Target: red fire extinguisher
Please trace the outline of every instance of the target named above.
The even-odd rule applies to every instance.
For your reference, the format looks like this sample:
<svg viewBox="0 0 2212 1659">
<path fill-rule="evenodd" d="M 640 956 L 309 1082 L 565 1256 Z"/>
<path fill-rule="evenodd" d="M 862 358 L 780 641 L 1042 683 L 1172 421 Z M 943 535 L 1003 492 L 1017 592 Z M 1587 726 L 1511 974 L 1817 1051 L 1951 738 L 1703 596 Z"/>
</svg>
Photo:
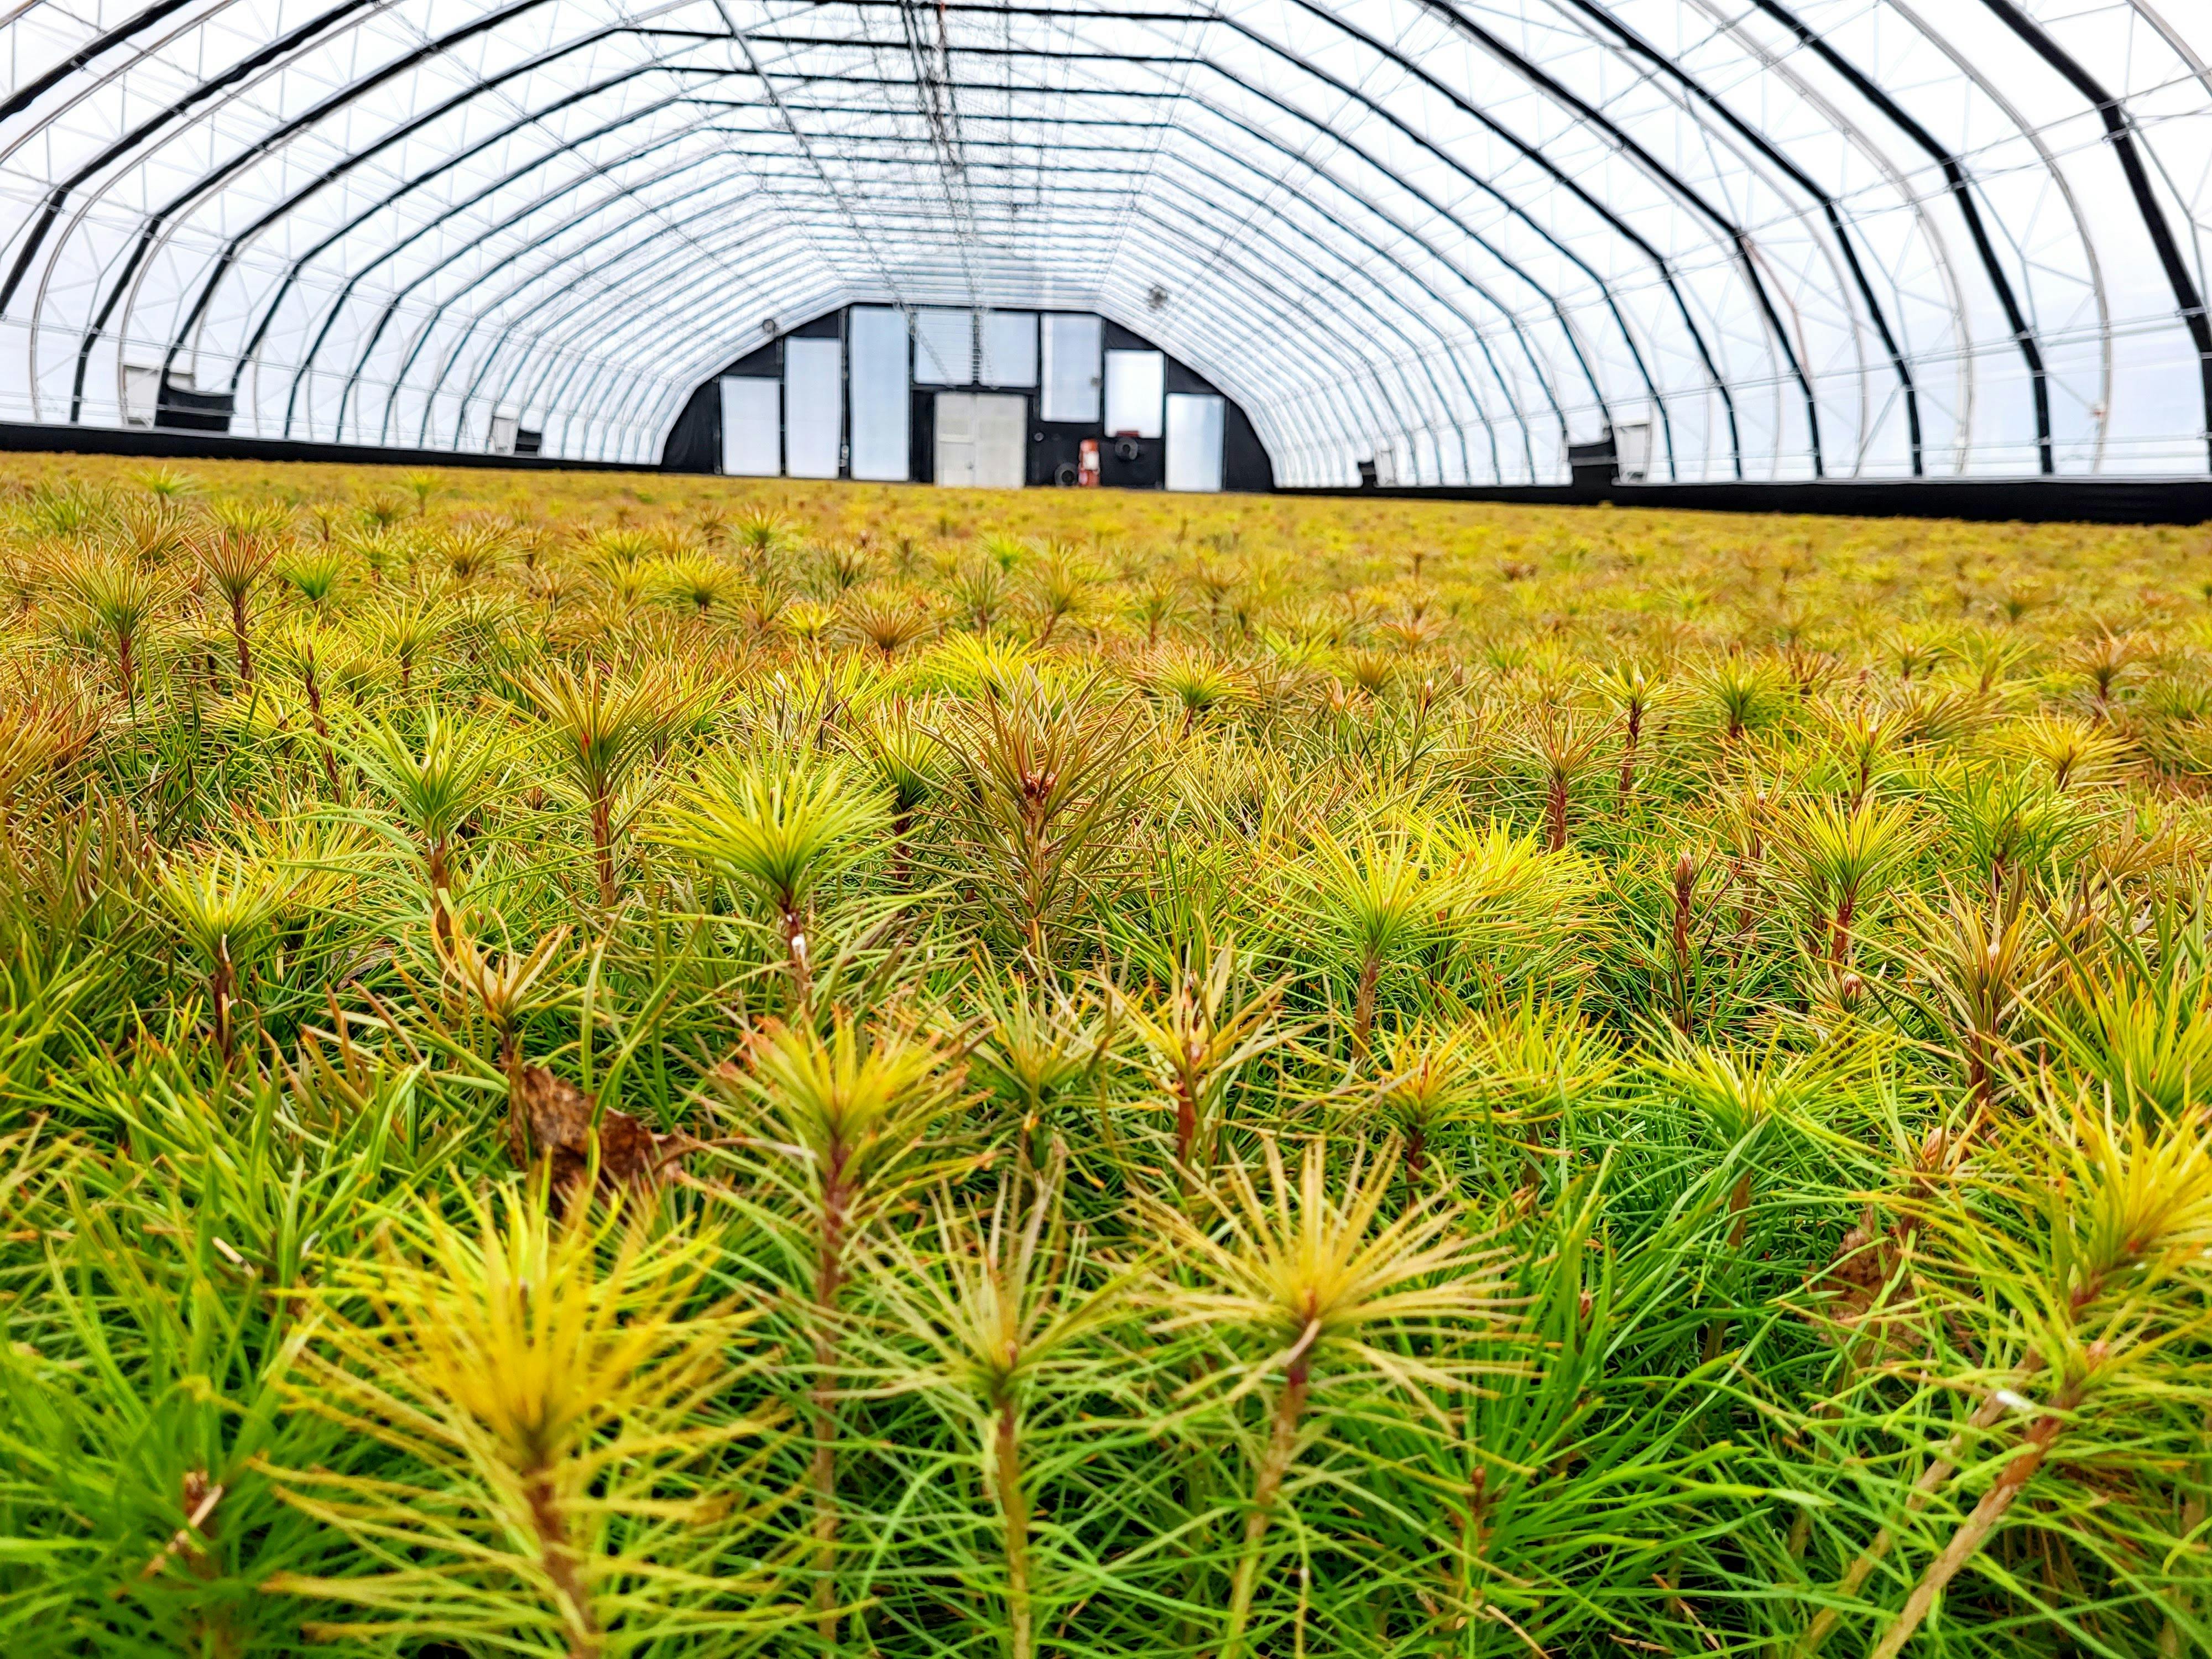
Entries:
<svg viewBox="0 0 2212 1659">
<path fill-rule="evenodd" d="M 1079 487 L 1097 487 L 1100 483 L 1101 475 L 1099 443 L 1096 439 L 1085 438 L 1080 441 L 1079 449 L 1078 483 Z"/>
</svg>

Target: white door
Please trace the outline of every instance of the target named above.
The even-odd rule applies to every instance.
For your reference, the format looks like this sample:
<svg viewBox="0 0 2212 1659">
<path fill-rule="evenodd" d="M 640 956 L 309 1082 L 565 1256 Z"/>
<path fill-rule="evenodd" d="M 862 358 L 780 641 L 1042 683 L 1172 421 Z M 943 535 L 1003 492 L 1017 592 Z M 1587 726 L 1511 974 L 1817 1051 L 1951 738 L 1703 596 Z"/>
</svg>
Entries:
<svg viewBox="0 0 2212 1659">
<path fill-rule="evenodd" d="M 1018 396 L 975 396 L 975 483 L 981 488 L 1022 489 L 1026 479 L 1026 399 Z"/>
<path fill-rule="evenodd" d="M 1107 436 L 1133 435 L 1141 439 L 1157 439 L 1162 435 L 1164 356 L 1157 351 L 1115 349 L 1104 352 L 1104 424 Z"/>
<path fill-rule="evenodd" d="M 1102 322 L 1097 315 L 1047 313 L 1042 318 L 1040 418 L 1048 422 L 1088 422 L 1100 418 Z"/>
<path fill-rule="evenodd" d="M 1026 469 L 1026 399 L 1019 397 L 940 392 L 936 398 L 935 481 L 945 487 L 1023 488 Z"/>
<path fill-rule="evenodd" d="M 975 395 L 968 393 L 939 392 L 935 398 L 935 483 L 946 487 L 971 487 L 975 483 Z"/>
<path fill-rule="evenodd" d="M 1170 393 L 1165 397 L 1165 488 L 1174 491 L 1218 491 L 1222 488 L 1224 406 L 1221 397 L 1203 394 Z"/>
</svg>

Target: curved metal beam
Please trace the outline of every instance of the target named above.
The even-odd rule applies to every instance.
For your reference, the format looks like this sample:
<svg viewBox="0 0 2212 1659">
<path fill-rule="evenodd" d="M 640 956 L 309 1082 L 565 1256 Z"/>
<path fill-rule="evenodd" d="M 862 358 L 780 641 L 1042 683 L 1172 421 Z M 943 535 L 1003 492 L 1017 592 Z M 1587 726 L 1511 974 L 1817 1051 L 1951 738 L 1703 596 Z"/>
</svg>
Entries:
<svg viewBox="0 0 2212 1659">
<path fill-rule="evenodd" d="M 1782 25 L 1901 131 L 1938 166 L 1966 222 L 1986 274 L 1996 294 L 2031 376 L 2040 471 L 2048 477 L 2055 472 L 2048 379 L 2039 341 L 2001 264 L 1979 212 L 1963 164 L 1908 112 L 1858 68 L 1777 0 L 1750 0 L 1758 9 Z"/>
<path fill-rule="evenodd" d="M 1328 179 L 1334 188 L 1345 191 L 1348 199 L 1360 200 L 1371 212 L 1375 212 L 1401 234 L 1411 236 L 1419 242 L 1433 257 L 1449 264 L 1441 250 L 1435 247 L 1425 238 L 1413 232 L 1407 227 L 1387 215 L 1381 214 L 1379 210 L 1336 179 L 1323 169 L 1318 169 L 1316 165 L 1299 152 L 1292 150 L 1271 135 L 1252 126 L 1214 106 L 1209 103 L 1205 106 L 1219 118 L 1229 123 L 1256 141 L 1266 144 L 1288 157 L 1317 171 L 1320 176 Z M 433 226 L 453 216 L 459 209 L 472 205 L 477 202 L 496 193 L 497 189 L 512 179 L 543 164 L 545 158 L 534 156 L 531 161 L 507 178 L 478 191 L 475 196 L 457 205 L 455 210 L 449 210 L 447 213 L 441 216 L 439 219 L 432 222 Z M 333 317 L 345 296 L 364 275 L 398 246 L 404 246 L 407 241 L 410 241 L 422 234 L 425 228 L 419 228 L 393 250 L 387 250 L 386 254 L 361 268 L 355 272 L 337 301 L 333 301 Z M 1521 332 L 1518 320 L 1509 308 L 1483 290 L 1479 284 L 1475 284 L 1462 272 L 1462 280 L 1467 280 L 1492 304 L 1498 307 L 1502 316 L 1505 317 L 1517 336 Z M 335 234 L 308 252 L 300 262 L 295 262 L 295 269 L 288 272 L 284 282 L 279 288 L 287 290 L 298 274 L 298 266 L 307 259 L 313 258 L 335 238 Z M 257 349 L 274 315 L 274 302 L 269 313 L 264 315 L 262 324 L 257 327 L 253 337 L 249 343 L 250 348 Z M 435 173 L 443 170 L 443 163 L 440 167 L 434 168 L 403 185 L 392 193 L 390 199 L 393 199 L 412 189 Z M 307 356 L 298 368 L 295 375 L 306 373 L 311 367 L 313 357 L 319 353 L 320 340 L 327 336 L 328 327 L 327 322 L 323 334 L 319 335 L 316 344 L 311 347 Z M 1245 165 L 1242 157 L 1236 157 L 1233 152 L 1204 139 L 1202 135 L 1193 135 L 1199 137 L 1200 142 L 1217 153 L 1238 161 L 1240 165 Z M 1548 396 L 1548 384 L 1543 374 L 1540 359 L 1531 356 L 1531 367 L 1535 370 L 1540 386 L 1545 388 Z M 623 123 L 618 121 L 606 125 L 575 141 L 580 143 L 601 135 Z M 1370 165 L 1376 167 L 1377 171 L 1388 176 L 1387 170 L 1382 168 L 1381 164 L 1355 148 L 1355 153 L 1361 154 Z M 1456 225 L 1460 222 L 1438 204 L 1431 201 L 1430 204 L 1433 210 L 1448 217 Z M 374 207 L 356 216 L 352 223 L 358 224 L 372 216 L 377 208 Z M 685 101 L 685 97 L 679 96 L 651 107 L 654 109 L 666 106 L 667 103 Z M 1564 311 L 1559 307 L 1556 300 L 1551 301 L 1555 313 L 1565 322 Z M 1529 280 L 1525 272 L 1518 272 L 1518 268 L 1511 265 L 1509 260 L 1509 268 L 1514 269 L 1526 280 Z M 712 101 L 694 97 L 689 100 L 703 104 Z M 1560 418 L 1564 419 L 1564 416 L 1558 410 L 1556 398 L 1553 398 L 1554 412 L 1560 415 Z M 1501 374 L 1500 386 L 1510 390 L 1510 383 L 1504 380 Z M 1486 340 L 1483 343 L 1483 349 L 1486 357 L 1489 352 Z M 630 118 L 634 118 L 641 112 L 633 112 Z M 1478 331 L 1475 337 L 1480 341 L 1482 337 Z M 240 367 L 241 370 L 245 361 L 241 357 Z M 1538 286 L 1537 291 L 1540 294 L 1544 291 Z M 1461 228 L 1464 232 L 1467 228 L 1462 224 Z M 1407 269 L 1401 264 L 1400 269 Z M 1533 469 L 1533 457 L 1530 457 L 1531 464 Z M 237 379 L 234 374 L 234 385 Z M 735 70 L 731 73 L 742 73 Z M 1528 344 L 1523 339 L 1524 347 Z"/>
<path fill-rule="evenodd" d="M 2185 264 L 2166 216 L 2155 198 L 2135 141 L 2133 125 L 2124 106 L 2050 35 L 2009 0 L 1983 0 L 1983 4 L 2088 101 L 2100 118 L 2173 295 L 2182 319 L 2197 350 L 2204 410 L 2209 460 L 2212 460 L 2212 323 L 2208 321 L 2203 301 Z"/>
</svg>

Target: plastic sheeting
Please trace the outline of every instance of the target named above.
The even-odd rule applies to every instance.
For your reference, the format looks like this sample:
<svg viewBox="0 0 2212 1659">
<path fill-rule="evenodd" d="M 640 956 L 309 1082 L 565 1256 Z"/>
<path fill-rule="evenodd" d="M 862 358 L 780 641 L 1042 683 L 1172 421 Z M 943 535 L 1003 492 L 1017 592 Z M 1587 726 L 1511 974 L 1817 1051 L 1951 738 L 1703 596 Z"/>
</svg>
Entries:
<svg viewBox="0 0 2212 1659">
<path fill-rule="evenodd" d="M 2212 8 L 2154 0 L 1223 0 L 1221 4 L 718 0 L 29 0 L 0 19 L 0 420 L 122 427 L 155 405 L 223 409 L 238 435 L 480 450 L 501 407 L 558 456 L 648 461 L 691 390 L 767 337 L 842 305 L 1098 312 L 1156 341 L 1239 401 L 1288 483 L 1347 484 L 1379 453 L 1408 482 L 1467 486 L 1564 481 L 1565 445 L 1648 424 L 1654 482 L 2208 473 L 2205 250 L 2212 210 Z"/>
</svg>

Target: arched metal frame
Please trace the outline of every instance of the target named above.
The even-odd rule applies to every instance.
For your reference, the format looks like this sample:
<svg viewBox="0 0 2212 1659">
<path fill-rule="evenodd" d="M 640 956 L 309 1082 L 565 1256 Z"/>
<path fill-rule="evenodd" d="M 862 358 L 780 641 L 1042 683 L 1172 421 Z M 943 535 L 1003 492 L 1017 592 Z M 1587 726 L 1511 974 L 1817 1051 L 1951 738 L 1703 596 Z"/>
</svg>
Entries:
<svg viewBox="0 0 2212 1659">
<path fill-rule="evenodd" d="M 1243 404 L 1286 483 L 1344 484 L 1385 445 L 1418 483 L 1558 483 L 1567 443 L 1648 421 L 1658 480 L 2203 473 L 2212 467 L 2212 321 L 2204 300 L 2212 198 L 2212 15 L 2139 0 L 171 0 L 25 3 L 0 18 L 13 90 L 0 99 L 0 419 L 121 425 L 149 381 L 232 393 L 236 433 L 432 447 L 480 446 L 495 407 L 518 408 L 556 455 L 649 463 L 691 389 L 769 332 L 848 302 L 1099 310 L 1160 341 Z"/>
</svg>

